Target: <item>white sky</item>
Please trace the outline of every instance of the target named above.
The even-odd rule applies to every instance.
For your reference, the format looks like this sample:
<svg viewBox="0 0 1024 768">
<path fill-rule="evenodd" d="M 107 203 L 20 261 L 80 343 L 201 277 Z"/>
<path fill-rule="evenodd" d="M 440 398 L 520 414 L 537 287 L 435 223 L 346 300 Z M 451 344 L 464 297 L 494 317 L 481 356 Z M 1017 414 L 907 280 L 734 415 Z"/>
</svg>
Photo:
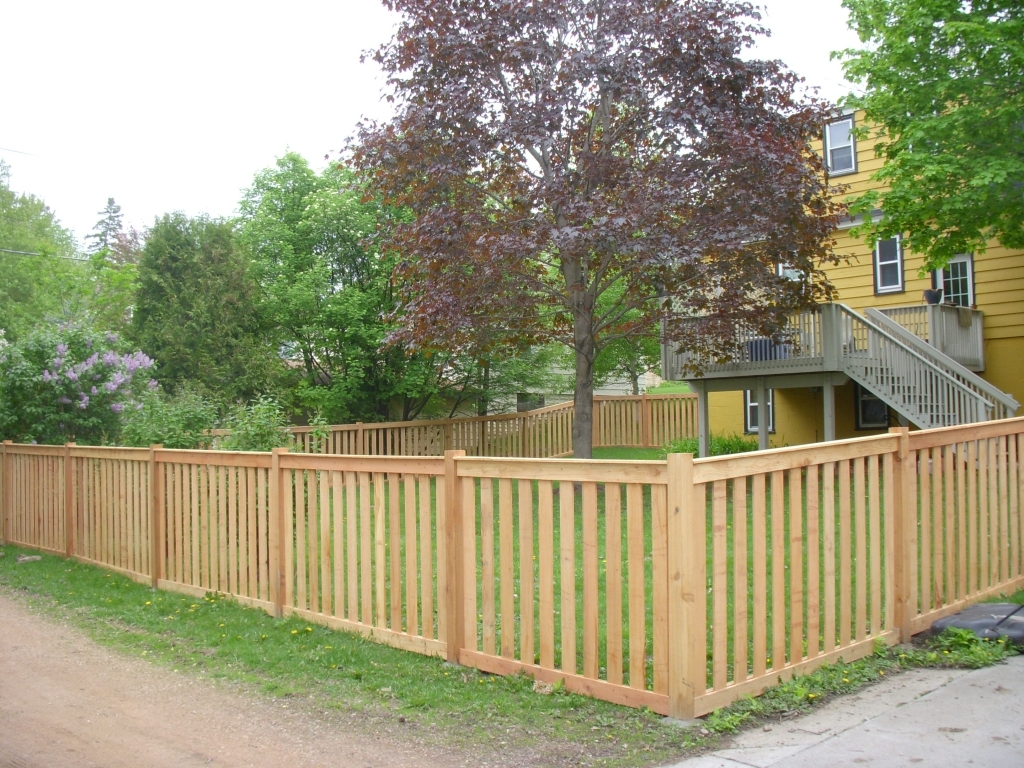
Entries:
<svg viewBox="0 0 1024 768">
<path fill-rule="evenodd" d="M 126 223 L 145 227 L 161 214 L 175 210 L 224 216 L 235 212 L 242 188 L 289 148 L 321 167 L 325 154 L 342 147 L 361 116 L 385 118 L 389 109 L 381 100 L 382 78 L 373 63 L 360 64 L 360 53 L 389 39 L 393 21 L 375 0 L 292 0 L 287 3 L 174 0 L 59 2 L 6 2 L 0 16 L 4 30 L 0 61 L 4 73 L 0 101 L 0 157 L 12 167 L 12 188 L 41 196 L 80 239 L 90 232 L 109 196 L 122 206 Z M 764 0 L 765 22 L 774 34 L 757 48 L 759 57 L 781 59 L 832 100 L 848 92 L 838 63 L 828 61 L 830 51 L 858 45 L 839 0 Z"/>
</svg>

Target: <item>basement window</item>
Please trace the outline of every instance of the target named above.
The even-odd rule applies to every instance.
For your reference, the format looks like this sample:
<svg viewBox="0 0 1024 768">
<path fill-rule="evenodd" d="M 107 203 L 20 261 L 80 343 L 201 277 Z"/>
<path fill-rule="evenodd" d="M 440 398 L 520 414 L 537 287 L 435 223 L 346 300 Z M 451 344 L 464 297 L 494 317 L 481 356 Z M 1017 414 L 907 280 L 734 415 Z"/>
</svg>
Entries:
<svg viewBox="0 0 1024 768">
<path fill-rule="evenodd" d="M 889 424 L 888 407 L 884 402 L 872 393 L 858 385 L 855 385 L 856 423 L 856 429 L 860 430 L 888 428 Z"/>
<path fill-rule="evenodd" d="M 744 403 L 745 421 L 744 428 L 746 434 L 754 434 L 758 433 L 758 408 L 757 395 L 756 391 L 746 390 L 744 393 Z M 775 433 L 774 416 L 773 390 L 767 388 L 766 391 L 768 418 L 768 429 L 769 433 Z"/>
</svg>

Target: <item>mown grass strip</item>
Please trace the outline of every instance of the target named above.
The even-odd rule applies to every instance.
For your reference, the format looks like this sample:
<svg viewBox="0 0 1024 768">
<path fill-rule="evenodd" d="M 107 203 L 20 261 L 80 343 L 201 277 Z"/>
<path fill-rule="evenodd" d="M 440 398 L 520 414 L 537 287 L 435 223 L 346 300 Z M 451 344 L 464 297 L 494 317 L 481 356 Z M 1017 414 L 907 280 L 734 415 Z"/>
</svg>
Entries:
<svg viewBox="0 0 1024 768">
<path fill-rule="evenodd" d="M 546 695 L 534 691 L 531 678 L 493 676 L 367 641 L 357 636 L 293 619 L 276 620 L 259 610 L 244 608 L 225 598 L 211 594 L 199 599 L 153 589 L 93 566 L 43 554 L 38 561 L 16 563 L 17 556 L 39 554 L 27 549 L 6 545 L 0 558 L 0 586 L 45 613 L 69 620 L 102 644 L 188 674 L 233 682 L 267 695 L 308 701 L 313 708 L 361 713 L 371 726 L 401 738 L 402 729 L 415 728 L 417 740 L 489 752 L 544 751 L 543 765 L 637 766 L 664 763 L 677 759 L 701 741 L 699 734 L 669 726 L 656 714 L 612 705 L 557 689 Z"/>
</svg>

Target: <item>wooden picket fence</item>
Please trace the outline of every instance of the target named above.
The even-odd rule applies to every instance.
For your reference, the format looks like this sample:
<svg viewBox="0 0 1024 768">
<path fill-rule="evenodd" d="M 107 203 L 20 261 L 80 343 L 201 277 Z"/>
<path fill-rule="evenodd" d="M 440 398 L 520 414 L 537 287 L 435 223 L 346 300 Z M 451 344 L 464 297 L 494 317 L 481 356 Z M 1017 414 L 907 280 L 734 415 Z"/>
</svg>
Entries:
<svg viewBox="0 0 1024 768">
<path fill-rule="evenodd" d="M 379 423 L 361 423 L 329 426 L 329 436 L 317 445 L 310 427 L 291 427 L 292 445 L 303 452 L 355 455 L 409 456 L 443 456 L 447 450 L 464 450 L 468 455 L 481 456 L 540 458 L 564 457 L 572 455 L 573 402 L 567 402 L 525 412 L 465 418 Z M 599 396 L 594 397 L 594 447 L 659 447 L 673 441 L 697 435 L 696 395 L 691 394 Z M 215 438 L 226 434 L 226 430 L 214 430 Z"/>
<path fill-rule="evenodd" d="M 873 437 L 704 459 L 681 454 L 650 462 L 474 457 L 451 449 L 442 457 L 352 456 L 288 452 L 246 453 L 3 444 L 3 540 L 93 562 L 155 586 L 198 595 L 217 591 L 278 616 L 295 615 L 410 650 L 499 674 L 522 672 L 601 699 L 684 718 L 701 715 L 825 663 L 869 655 L 877 641 L 894 644 L 974 601 L 1023 586 L 1024 418 L 915 432 L 899 429 Z"/>
</svg>

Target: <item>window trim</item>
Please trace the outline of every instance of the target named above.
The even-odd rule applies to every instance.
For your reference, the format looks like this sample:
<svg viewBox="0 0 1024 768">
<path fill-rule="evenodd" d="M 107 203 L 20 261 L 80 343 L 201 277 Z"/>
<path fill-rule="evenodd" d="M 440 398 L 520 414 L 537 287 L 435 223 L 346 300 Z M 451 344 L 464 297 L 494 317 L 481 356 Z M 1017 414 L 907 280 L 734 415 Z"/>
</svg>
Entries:
<svg viewBox="0 0 1024 768">
<path fill-rule="evenodd" d="M 744 390 L 743 400 L 744 402 L 744 434 L 758 434 L 759 431 L 757 427 L 751 428 L 751 408 L 756 406 L 756 401 L 752 396 L 757 393 L 752 390 Z M 766 388 L 766 395 L 768 402 L 768 430 L 769 434 L 776 434 L 775 413 L 775 405 L 773 393 L 773 389 Z"/>
<path fill-rule="evenodd" d="M 967 274 L 969 303 L 965 306 L 974 307 L 977 303 L 973 253 L 967 253 L 963 254 L 958 254 L 951 259 L 949 263 L 965 263 L 968 265 Z M 940 288 L 944 291 L 942 300 L 945 304 L 949 299 L 945 291 L 945 268 L 941 268 L 933 271 L 932 275 L 933 281 L 933 289 Z"/>
<path fill-rule="evenodd" d="M 854 383 L 854 399 L 855 429 L 859 431 L 885 429 L 889 428 L 890 420 L 889 407 L 875 395 L 858 384 Z M 868 395 L 872 398 L 881 402 L 885 405 L 886 411 L 886 420 L 884 424 L 865 424 L 864 422 L 861 408 L 864 394 Z"/>
<path fill-rule="evenodd" d="M 878 239 L 872 251 L 874 291 L 875 295 L 879 295 L 905 292 L 905 258 L 901 235 L 895 235 L 894 237 Z M 891 240 L 896 240 L 897 254 L 896 264 L 898 268 L 899 282 L 897 286 L 889 287 L 881 287 L 880 282 L 880 273 L 879 248 L 882 242 L 886 242 Z"/>
<path fill-rule="evenodd" d="M 858 171 L 857 148 L 857 142 L 854 133 L 856 126 L 854 113 L 850 113 L 828 123 L 826 123 L 823 133 L 824 162 L 830 176 L 839 176 L 856 173 Z M 852 161 L 852 167 L 848 169 L 838 170 L 833 169 L 831 163 L 831 149 L 829 143 L 829 127 L 842 122 L 850 122 L 850 142 Z"/>
</svg>

